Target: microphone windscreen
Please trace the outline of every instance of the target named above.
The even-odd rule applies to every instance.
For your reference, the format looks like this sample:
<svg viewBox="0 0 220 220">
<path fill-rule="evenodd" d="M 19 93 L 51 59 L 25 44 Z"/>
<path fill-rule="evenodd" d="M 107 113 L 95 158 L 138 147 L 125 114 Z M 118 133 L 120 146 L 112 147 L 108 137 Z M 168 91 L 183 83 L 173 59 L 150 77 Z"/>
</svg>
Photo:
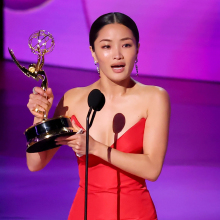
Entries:
<svg viewBox="0 0 220 220">
<path fill-rule="evenodd" d="M 96 111 L 100 111 L 103 107 L 105 103 L 105 97 L 101 92 L 100 90 L 96 89 L 92 90 L 89 94 L 88 99 L 88 103 L 89 107 Z"/>
</svg>

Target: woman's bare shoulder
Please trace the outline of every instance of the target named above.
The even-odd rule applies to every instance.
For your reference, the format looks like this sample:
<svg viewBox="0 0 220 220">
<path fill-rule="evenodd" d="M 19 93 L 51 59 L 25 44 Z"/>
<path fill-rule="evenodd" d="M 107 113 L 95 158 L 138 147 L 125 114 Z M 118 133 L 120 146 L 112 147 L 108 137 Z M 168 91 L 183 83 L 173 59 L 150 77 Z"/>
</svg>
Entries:
<svg viewBox="0 0 220 220">
<path fill-rule="evenodd" d="M 150 109 L 159 108 L 169 108 L 170 104 L 170 100 L 168 92 L 163 88 L 158 86 L 150 85 L 145 85 L 137 82 L 136 87 L 137 88 L 136 93 L 138 94 L 142 101 L 142 103 L 145 103 L 148 110 Z"/>
<path fill-rule="evenodd" d="M 55 116 L 63 115 L 70 116 L 75 113 L 74 112 L 75 106 L 79 106 L 81 105 L 83 101 L 87 100 L 88 95 L 92 88 L 91 89 L 91 84 L 90 86 L 84 87 L 79 87 L 71 89 L 66 92 L 65 93 L 59 102 L 56 108 L 54 115 Z"/>
<path fill-rule="evenodd" d="M 169 98 L 169 95 L 167 91 L 163 88 L 158 86 L 150 85 L 145 85 L 141 83 L 137 82 L 136 86 L 138 91 L 139 92 L 144 96 L 149 98 L 152 99 L 158 98 L 159 99 L 165 99 Z"/>
<path fill-rule="evenodd" d="M 139 83 L 137 85 L 137 94 L 140 94 L 141 106 L 142 108 L 146 110 L 147 114 L 147 117 L 155 115 L 157 118 L 159 114 L 160 115 L 164 115 L 164 114 L 168 117 L 169 117 L 170 111 L 170 100 L 169 95 L 165 89 L 161 87 L 157 86 L 150 85 L 146 85 Z"/>
<path fill-rule="evenodd" d="M 92 89 L 93 85 L 88 85 L 90 86 L 83 87 L 79 87 L 73 88 L 67 91 L 64 95 L 64 99 L 66 103 L 72 102 L 71 103 L 82 99 L 84 96 L 88 96 L 89 93 Z"/>
</svg>

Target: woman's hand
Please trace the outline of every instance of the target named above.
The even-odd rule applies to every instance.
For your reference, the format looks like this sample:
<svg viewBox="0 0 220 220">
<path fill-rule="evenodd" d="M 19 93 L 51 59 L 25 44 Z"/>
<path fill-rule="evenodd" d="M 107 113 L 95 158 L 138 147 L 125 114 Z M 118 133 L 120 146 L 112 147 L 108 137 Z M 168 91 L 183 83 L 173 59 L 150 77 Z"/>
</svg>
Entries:
<svg viewBox="0 0 220 220">
<path fill-rule="evenodd" d="M 54 97 L 52 92 L 51 88 L 48 88 L 45 92 L 42 88 L 38 87 L 34 87 L 33 92 L 29 97 L 29 101 L 27 105 L 27 106 L 30 111 L 39 121 L 43 119 L 44 113 L 45 112 L 47 116 L 52 105 Z"/>
<path fill-rule="evenodd" d="M 62 136 L 55 139 L 57 145 L 67 145 L 72 148 L 74 152 L 78 155 L 82 156 L 86 154 L 86 133 L 85 131 L 82 133 L 77 133 L 74 135 L 68 137 Z M 89 138 L 89 154 L 92 154 L 96 142 L 90 135 Z M 73 120 L 73 130 L 75 131 L 79 131 L 80 129 L 81 128 L 77 126 Z"/>
</svg>

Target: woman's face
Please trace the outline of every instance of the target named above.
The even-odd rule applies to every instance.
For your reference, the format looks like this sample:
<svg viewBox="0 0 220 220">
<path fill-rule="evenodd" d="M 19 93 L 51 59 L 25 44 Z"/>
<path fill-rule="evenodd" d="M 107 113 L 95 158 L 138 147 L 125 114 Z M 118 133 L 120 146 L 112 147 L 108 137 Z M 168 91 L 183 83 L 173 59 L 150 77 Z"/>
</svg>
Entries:
<svg viewBox="0 0 220 220">
<path fill-rule="evenodd" d="M 98 36 L 94 43 L 95 51 L 92 51 L 92 48 L 90 47 L 94 60 L 99 63 L 100 72 L 101 78 L 103 74 L 107 77 L 113 81 L 121 81 L 129 77 L 131 73 L 134 66 L 134 63 L 137 57 L 138 49 L 136 45 L 136 41 L 131 30 L 122 24 L 115 23 L 106 25 L 99 31 Z"/>
</svg>

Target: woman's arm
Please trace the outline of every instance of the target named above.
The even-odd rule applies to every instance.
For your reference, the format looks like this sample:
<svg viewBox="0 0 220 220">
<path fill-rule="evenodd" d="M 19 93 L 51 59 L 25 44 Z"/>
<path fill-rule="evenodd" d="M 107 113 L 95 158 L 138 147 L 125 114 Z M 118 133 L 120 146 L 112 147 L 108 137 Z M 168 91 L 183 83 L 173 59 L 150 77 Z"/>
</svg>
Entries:
<svg viewBox="0 0 220 220">
<path fill-rule="evenodd" d="M 125 153 L 109 147 L 103 144 L 96 141 L 90 136 L 90 151 L 89 153 L 99 157 L 106 161 L 123 170 L 134 175 L 147 179 L 151 181 L 155 181 L 158 177 L 161 171 L 166 151 L 168 139 L 169 124 L 170 112 L 170 106 L 169 97 L 166 91 L 162 89 L 158 88 L 156 92 L 152 96 L 150 102 L 150 106 L 148 109 L 148 117 L 146 121 L 144 134 L 143 147 L 143 154 L 139 154 Z M 74 151 L 79 154 L 85 154 L 85 133 L 80 135 L 75 135 L 68 138 L 61 138 L 63 137 L 57 139 L 57 144 L 64 144 L 68 145 L 73 148 Z"/>
<path fill-rule="evenodd" d="M 27 105 L 29 109 L 34 116 L 34 124 L 41 122 L 42 122 L 43 118 L 43 115 L 34 111 L 35 108 L 38 107 L 40 111 L 44 111 L 45 109 L 47 113 L 48 113 L 53 101 L 53 94 L 51 89 L 48 89 L 44 95 L 44 91 L 41 88 L 35 87 L 35 90 L 37 94 L 31 94 L 30 97 L 28 105 Z M 59 147 L 41 152 L 33 153 L 26 153 L 27 163 L 27 165 L 30 171 L 38 171 L 44 168 L 49 162 L 55 154 L 59 148 Z M 54 116 L 55 117 L 66 114 L 66 108 L 64 108 L 64 98 L 62 98 L 56 108 Z M 44 98 L 46 94 L 47 98 Z"/>
<path fill-rule="evenodd" d="M 143 147 L 143 154 L 138 154 L 124 153 L 119 151 L 115 149 L 111 149 L 110 158 L 107 153 L 108 147 L 98 143 L 94 150 L 93 154 L 100 157 L 106 161 L 110 160 L 113 165 L 127 172 L 151 181 L 155 181 L 159 177 L 162 167 L 167 147 L 168 139 L 169 124 L 170 112 L 170 106 L 169 97 L 166 91 L 160 88 L 159 91 L 151 97 L 150 104 L 151 105 L 148 110 L 148 117 L 146 121 L 144 134 Z"/>
</svg>

